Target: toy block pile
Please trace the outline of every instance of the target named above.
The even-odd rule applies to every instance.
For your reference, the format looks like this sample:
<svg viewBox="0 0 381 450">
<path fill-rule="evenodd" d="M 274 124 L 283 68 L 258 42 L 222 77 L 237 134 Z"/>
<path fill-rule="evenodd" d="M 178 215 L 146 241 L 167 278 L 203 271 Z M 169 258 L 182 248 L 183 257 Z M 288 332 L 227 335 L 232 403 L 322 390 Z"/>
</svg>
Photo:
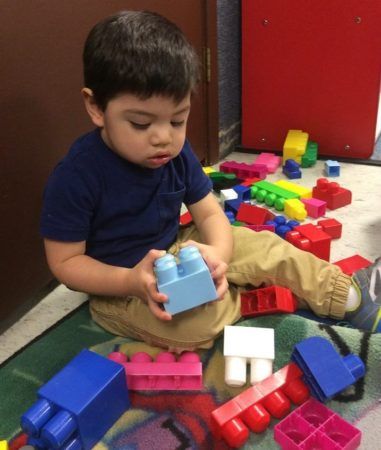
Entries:
<svg viewBox="0 0 381 450">
<path fill-rule="evenodd" d="M 332 211 L 350 204 L 352 200 L 352 192 L 337 183 L 322 177 L 317 179 L 315 186 L 308 187 L 283 179 L 272 182 L 265 179 L 268 174 L 274 174 L 280 167 L 287 178 L 298 178 L 302 177 L 301 168 L 308 168 L 316 164 L 318 152 L 318 143 L 309 140 L 309 134 L 300 130 L 289 130 L 283 144 L 283 168 L 281 164 L 281 157 L 271 153 L 262 153 L 250 164 L 227 161 L 220 164 L 218 172 L 211 168 L 203 168 L 215 185 L 215 181 L 230 176 L 229 183 L 223 189 L 219 183 L 218 190 L 214 189 L 219 196 L 220 202 L 230 223 L 235 226 L 244 226 L 256 232 L 265 231 L 274 232 L 297 247 L 329 261 L 331 240 L 341 238 L 342 224 L 335 219 L 326 217 L 326 210 Z M 328 159 L 325 163 L 325 173 L 327 177 L 336 177 L 340 175 L 340 163 Z M 306 218 L 321 219 L 315 224 L 301 224 Z"/>
<path fill-rule="evenodd" d="M 249 437 L 250 433 L 262 433 L 266 431 L 271 419 L 283 419 L 274 427 L 274 440 L 284 449 L 304 450 L 318 448 L 354 450 L 361 444 L 361 432 L 323 404 L 345 389 L 358 381 L 365 373 L 364 363 L 357 355 L 349 354 L 343 358 L 337 352 L 329 340 L 321 337 L 310 337 L 296 345 L 291 356 L 293 361 L 276 372 L 258 380 L 250 387 L 217 408 L 212 413 L 212 432 L 216 439 L 223 439 L 230 447 L 238 448 L 244 445 Z M 263 333 L 269 329 L 233 326 L 225 328 L 224 341 L 225 379 L 229 380 L 246 365 L 246 359 L 255 359 L 258 355 L 258 349 L 248 345 L 247 340 L 251 334 L 250 342 L 256 342 L 254 337 L 259 337 L 269 356 L 269 349 L 274 343 L 274 335 Z M 291 403 L 300 406 L 291 412 Z M 236 328 L 235 334 L 230 331 Z"/>
</svg>

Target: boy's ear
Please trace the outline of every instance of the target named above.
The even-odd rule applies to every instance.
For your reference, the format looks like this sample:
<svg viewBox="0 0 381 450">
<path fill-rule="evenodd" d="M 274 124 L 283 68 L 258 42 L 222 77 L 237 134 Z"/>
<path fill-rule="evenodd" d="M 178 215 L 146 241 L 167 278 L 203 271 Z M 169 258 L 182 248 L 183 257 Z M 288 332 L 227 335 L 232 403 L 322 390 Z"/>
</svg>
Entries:
<svg viewBox="0 0 381 450">
<path fill-rule="evenodd" d="M 95 101 L 93 93 L 91 89 L 85 87 L 81 91 L 85 106 L 86 109 L 93 123 L 98 127 L 104 127 L 104 113 Z"/>
</svg>

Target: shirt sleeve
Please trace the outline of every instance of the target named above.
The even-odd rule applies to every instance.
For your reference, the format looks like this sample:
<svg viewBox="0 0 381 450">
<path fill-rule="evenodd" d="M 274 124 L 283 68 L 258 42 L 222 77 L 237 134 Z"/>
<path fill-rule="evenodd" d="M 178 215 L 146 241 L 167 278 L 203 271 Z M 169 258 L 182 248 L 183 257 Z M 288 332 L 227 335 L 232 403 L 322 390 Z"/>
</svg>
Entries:
<svg viewBox="0 0 381 450">
<path fill-rule="evenodd" d="M 66 164 L 63 162 L 58 165 L 49 178 L 43 196 L 43 204 L 40 225 L 40 232 L 43 237 L 61 241 L 76 242 L 87 240 L 90 232 L 90 225 L 95 209 L 99 188 L 99 183 L 89 170 L 70 164 Z"/>
<path fill-rule="evenodd" d="M 204 172 L 200 163 L 192 150 L 188 141 L 186 141 L 182 151 L 184 160 L 184 164 L 186 169 L 185 180 L 186 193 L 184 199 L 184 204 L 189 205 L 199 201 L 211 192 L 212 188 L 212 183 L 209 177 Z"/>
</svg>

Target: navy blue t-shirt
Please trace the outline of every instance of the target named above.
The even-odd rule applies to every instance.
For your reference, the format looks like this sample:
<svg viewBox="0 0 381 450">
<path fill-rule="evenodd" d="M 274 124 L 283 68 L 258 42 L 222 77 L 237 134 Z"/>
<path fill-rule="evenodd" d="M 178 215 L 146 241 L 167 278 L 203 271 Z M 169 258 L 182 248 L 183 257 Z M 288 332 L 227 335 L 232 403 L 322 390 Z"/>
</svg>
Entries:
<svg viewBox="0 0 381 450">
<path fill-rule="evenodd" d="M 86 241 L 86 254 L 108 264 L 126 267 L 132 267 L 138 263 L 150 249 L 166 249 L 175 241 L 178 230 L 181 204 L 192 204 L 204 198 L 211 190 L 211 182 L 204 173 L 187 140 L 178 156 L 165 165 L 157 169 L 143 168 L 127 161 L 109 149 L 102 139 L 99 130 L 94 130 L 75 141 L 67 155 L 56 167 L 51 175 L 45 189 L 40 231 L 43 237 L 59 241 L 73 242 Z"/>
</svg>

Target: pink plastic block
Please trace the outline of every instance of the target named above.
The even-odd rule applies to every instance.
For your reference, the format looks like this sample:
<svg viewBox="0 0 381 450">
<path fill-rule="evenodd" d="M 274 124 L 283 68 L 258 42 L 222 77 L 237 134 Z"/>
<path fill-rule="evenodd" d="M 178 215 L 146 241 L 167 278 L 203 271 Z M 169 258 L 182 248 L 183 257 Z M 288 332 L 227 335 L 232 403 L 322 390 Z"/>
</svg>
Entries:
<svg viewBox="0 0 381 450">
<path fill-rule="evenodd" d="M 326 211 L 326 207 L 327 203 L 325 201 L 313 198 L 300 198 L 301 202 L 303 202 L 306 208 L 308 217 L 317 218 L 325 215 Z"/>
<path fill-rule="evenodd" d="M 203 388 L 202 379 L 202 364 L 197 353 L 191 352 L 185 352 L 181 354 L 177 361 L 174 354 L 169 352 L 162 352 L 158 354 L 154 362 L 151 356 L 144 352 L 139 352 L 132 355 L 129 362 L 127 355 L 120 352 L 114 352 L 109 354 L 108 358 L 123 365 L 125 370 L 127 381 L 128 390 L 200 390 Z"/>
<path fill-rule="evenodd" d="M 219 168 L 221 172 L 228 173 L 234 173 L 237 177 L 242 178 L 254 177 L 262 179 L 265 179 L 267 174 L 267 168 L 265 165 L 240 163 L 233 161 L 228 161 L 221 163 Z"/>
<path fill-rule="evenodd" d="M 337 414 L 315 399 L 311 398 L 296 409 L 283 420 L 274 427 L 274 439 L 280 445 L 283 450 L 308 450 L 312 449 L 331 450 L 355 450 L 360 446 L 362 432 L 343 419 Z"/>
<path fill-rule="evenodd" d="M 278 168 L 281 164 L 281 157 L 276 155 L 273 153 L 269 153 L 263 152 L 265 153 L 260 153 L 258 157 L 255 160 L 255 164 L 262 164 L 266 166 L 269 173 L 275 173 Z"/>
</svg>

